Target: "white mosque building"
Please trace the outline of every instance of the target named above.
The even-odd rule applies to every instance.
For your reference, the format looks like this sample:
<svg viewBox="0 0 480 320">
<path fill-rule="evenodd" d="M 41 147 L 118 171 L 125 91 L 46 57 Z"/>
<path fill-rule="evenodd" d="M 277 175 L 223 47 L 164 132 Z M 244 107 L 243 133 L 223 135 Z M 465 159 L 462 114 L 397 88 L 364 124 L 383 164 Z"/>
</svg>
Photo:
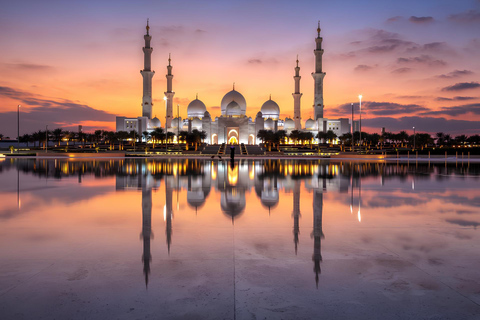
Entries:
<svg viewBox="0 0 480 320">
<path fill-rule="evenodd" d="M 300 69 L 297 56 L 294 79 L 295 89 L 293 94 L 294 102 L 294 118 L 280 119 L 280 106 L 270 98 L 264 103 L 254 119 L 246 116 L 247 102 L 243 95 L 235 89 L 235 84 L 232 90 L 221 99 L 221 115 L 213 119 L 202 101 L 197 98 L 189 103 L 187 110 L 187 119 L 173 118 L 173 99 L 175 92 L 172 91 L 172 82 L 173 78 L 171 60 L 169 56 L 166 76 L 167 80 L 167 90 L 164 97 L 166 101 L 166 130 L 176 133 L 180 131 L 191 131 L 195 129 L 207 132 L 205 142 L 209 144 L 259 144 L 257 135 L 260 130 L 285 130 L 288 134 L 294 130 L 312 132 L 314 138 L 319 131 L 326 132 L 331 129 L 338 136 L 350 132 L 350 123 L 348 118 L 338 119 L 324 119 L 323 88 L 323 80 L 325 76 L 322 67 L 323 51 L 320 24 L 317 30 L 316 47 L 314 51 L 315 57 L 315 71 L 312 75 L 314 79 L 314 119 L 308 119 L 302 129 L 301 124 L 301 116 Z M 116 131 L 127 131 L 136 130 L 141 137 L 144 131 L 151 131 L 162 125 L 157 117 L 152 118 L 153 101 L 152 96 L 152 79 L 155 73 L 151 68 L 151 56 L 153 49 L 150 45 L 152 37 L 149 33 L 149 26 L 147 21 L 145 38 L 144 57 L 144 69 L 140 71 L 143 78 L 142 116 L 136 118 L 116 117 Z"/>
</svg>

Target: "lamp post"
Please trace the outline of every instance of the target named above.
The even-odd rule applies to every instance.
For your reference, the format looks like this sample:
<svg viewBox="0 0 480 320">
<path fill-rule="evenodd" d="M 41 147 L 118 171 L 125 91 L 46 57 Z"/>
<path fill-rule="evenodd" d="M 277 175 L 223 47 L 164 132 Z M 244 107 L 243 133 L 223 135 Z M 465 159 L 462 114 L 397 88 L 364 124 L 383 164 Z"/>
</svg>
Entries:
<svg viewBox="0 0 480 320">
<path fill-rule="evenodd" d="M 46 154 L 48 151 L 48 125 L 46 125 L 46 131 L 45 150 Z"/>
<path fill-rule="evenodd" d="M 21 106 L 22 105 L 17 105 L 17 153 L 19 153 L 19 124 L 20 126 L 19 117 L 19 109 Z"/>
<path fill-rule="evenodd" d="M 362 131 L 361 118 L 362 113 L 361 109 L 362 103 L 361 105 L 362 95 L 360 95 L 358 96 L 359 100 L 360 115 L 360 119 L 359 128 L 360 134 L 359 138 L 360 142 L 360 152 L 362 148 L 362 140 L 361 135 Z"/>
<path fill-rule="evenodd" d="M 352 117 L 352 131 L 351 129 L 352 135 L 352 153 L 354 150 L 354 105 L 355 104 L 351 103 Z"/>
<path fill-rule="evenodd" d="M 179 104 L 177 104 L 177 144 L 179 147 L 179 128 L 180 124 L 179 115 Z"/>
<path fill-rule="evenodd" d="M 414 151 L 416 148 L 416 136 L 415 127 L 413 127 L 414 135 Z"/>
<path fill-rule="evenodd" d="M 164 96 L 165 106 L 166 113 L 165 116 L 165 152 L 167 152 L 167 96 Z"/>
</svg>

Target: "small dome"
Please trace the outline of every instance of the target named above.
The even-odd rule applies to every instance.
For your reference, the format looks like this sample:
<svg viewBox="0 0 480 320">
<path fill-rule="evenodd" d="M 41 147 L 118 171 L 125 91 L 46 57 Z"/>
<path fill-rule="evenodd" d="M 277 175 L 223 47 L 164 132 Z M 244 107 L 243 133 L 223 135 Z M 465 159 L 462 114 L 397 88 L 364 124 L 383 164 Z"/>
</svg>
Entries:
<svg viewBox="0 0 480 320">
<path fill-rule="evenodd" d="M 312 119 L 308 119 L 305 124 L 305 129 L 315 129 L 315 121 Z"/>
<path fill-rule="evenodd" d="M 161 123 L 159 119 L 156 117 L 155 117 L 149 121 L 151 129 L 152 128 L 157 128 L 161 127 Z"/>
<path fill-rule="evenodd" d="M 295 128 L 295 124 L 294 120 L 287 118 L 284 123 L 284 128 L 285 130 L 289 129 L 293 129 Z"/>
<path fill-rule="evenodd" d="M 274 121 L 271 118 L 267 119 L 264 123 L 264 129 L 267 130 L 274 130 Z"/>
<path fill-rule="evenodd" d="M 238 116 L 242 115 L 242 111 L 240 106 L 237 102 L 233 101 L 229 103 L 226 108 L 226 115 L 229 116 Z"/>
<path fill-rule="evenodd" d="M 197 117 L 201 118 L 203 117 L 205 112 L 206 112 L 206 107 L 204 103 L 200 100 L 198 99 L 194 99 L 196 100 L 191 101 L 187 108 L 187 114 L 189 118 Z"/>
<path fill-rule="evenodd" d="M 262 112 L 260 111 L 259 111 L 256 116 L 256 118 L 262 118 L 263 116 Z"/>
<path fill-rule="evenodd" d="M 171 123 L 171 126 L 174 128 L 182 127 L 183 125 L 182 119 L 180 118 L 174 118 Z"/>
<path fill-rule="evenodd" d="M 198 118 L 194 118 L 192 121 L 192 130 L 195 129 L 199 130 L 200 131 L 202 130 L 203 126 L 202 120 L 201 120 Z"/>
<path fill-rule="evenodd" d="M 261 111 L 265 119 L 269 118 L 278 119 L 280 113 L 280 109 L 277 103 L 274 101 L 270 99 L 263 104 L 261 108 Z"/>
<path fill-rule="evenodd" d="M 211 118 L 211 116 L 209 112 L 207 111 L 205 111 L 204 116 L 204 118 Z"/>
<path fill-rule="evenodd" d="M 242 113 L 243 114 L 247 113 L 246 112 L 246 101 L 242 94 L 234 90 L 233 90 L 229 92 L 222 98 L 221 105 L 221 111 L 222 115 L 226 115 L 227 106 L 233 101 L 235 101 L 239 106 Z"/>
</svg>

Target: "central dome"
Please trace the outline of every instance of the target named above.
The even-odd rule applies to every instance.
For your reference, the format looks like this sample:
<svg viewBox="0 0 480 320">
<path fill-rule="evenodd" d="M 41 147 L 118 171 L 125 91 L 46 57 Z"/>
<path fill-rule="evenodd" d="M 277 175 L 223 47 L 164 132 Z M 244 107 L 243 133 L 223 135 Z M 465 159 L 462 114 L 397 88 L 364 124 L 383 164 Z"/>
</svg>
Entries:
<svg viewBox="0 0 480 320">
<path fill-rule="evenodd" d="M 280 113 L 280 109 L 277 103 L 271 99 L 267 101 L 262 105 L 261 110 L 262 113 L 264 118 L 265 119 L 269 118 L 278 119 Z"/>
<path fill-rule="evenodd" d="M 239 106 L 241 111 L 241 115 L 245 115 L 246 111 L 246 101 L 242 94 L 235 90 L 233 90 L 229 92 L 222 98 L 221 105 L 221 113 L 222 115 L 226 115 L 227 107 L 232 101 L 235 101 L 238 105 Z"/>
<path fill-rule="evenodd" d="M 206 107 L 204 103 L 200 100 L 198 99 L 194 99 L 196 100 L 191 101 L 187 108 L 187 112 L 188 118 L 195 118 L 193 117 L 203 118 L 204 114 L 206 111 Z"/>
<path fill-rule="evenodd" d="M 226 113 L 224 113 L 228 116 L 238 116 L 242 115 L 242 112 L 240 107 L 238 103 L 234 101 L 233 101 L 229 103 L 226 108 Z"/>
</svg>

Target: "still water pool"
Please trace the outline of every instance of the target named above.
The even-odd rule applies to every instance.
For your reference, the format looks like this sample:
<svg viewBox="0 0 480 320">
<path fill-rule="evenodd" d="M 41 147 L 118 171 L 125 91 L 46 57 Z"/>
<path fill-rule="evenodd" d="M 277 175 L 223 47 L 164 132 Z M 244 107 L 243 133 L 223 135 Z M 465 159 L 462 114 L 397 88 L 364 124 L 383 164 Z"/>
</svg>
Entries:
<svg viewBox="0 0 480 320">
<path fill-rule="evenodd" d="M 0 319 L 385 319 L 480 319 L 480 164 L 466 162 L 446 163 L 261 160 L 220 161 L 194 160 L 129 160 L 5 159 L 0 164 Z"/>
</svg>

